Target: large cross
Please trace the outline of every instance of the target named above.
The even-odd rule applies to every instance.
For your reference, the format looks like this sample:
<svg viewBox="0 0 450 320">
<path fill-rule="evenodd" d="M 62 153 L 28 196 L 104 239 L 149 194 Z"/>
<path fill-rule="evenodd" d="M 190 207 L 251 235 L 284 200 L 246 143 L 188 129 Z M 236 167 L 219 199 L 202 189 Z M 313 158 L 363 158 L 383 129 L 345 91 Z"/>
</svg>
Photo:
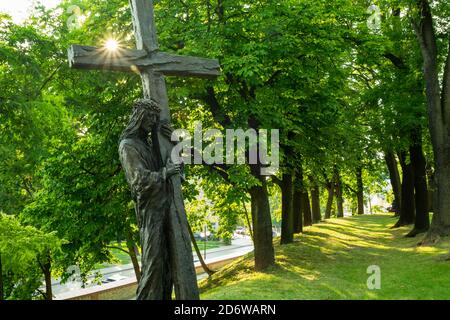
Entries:
<svg viewBox="0 0 450 320">
<path fill-rule="evenodd" d="M 116 52 L 108 51 L 108 48 L 76 45 L 71 46 L 68 53 L 70 66 L 79 69 L 94 69 L 118 71 L 138 72 L 141 76 L 143 84 L 144 97 L 154 99 L 158 101 L 163 110 L 161 120 L 169 120 L 170 116 L 164 75 L 207 78 L 212 79 L 220 75 L 220 68 L 218 60 L 170 54 L 159 51 L 154 15 L 153 0 L 130 0 L 137 50 L 119 48 Z"/>
<path fill-rule="evenodd" d="M 161 121 L 170 122 L 170 113 L 164 75 L 173 76 L 180 76 L 197 77 L 213 79 L 221 73 L 218 60 L 176 55 L 159 51 L 155 24 L 153 4 L 153 0 L 129 0 L 132 13 L 137 49 L 133 50 L 120 48 L 115 51 L 108 51 L 108 48 L 74 45 L 68 50 L 69 63 L 72 68 L 110 70 L 115 71 L 136 72 L 140 74 L 142 80 L 144 97 L 156 100 L 161 108 Z M 181 231 L 175 235 L 177 243 L 188 243 L 189 254 L 191 250 L 187 222 L 179 176 L 172 176 L 171 180 L 174 193 L 174 203 L 177 208 L 178 216 L 174 219 L 178 225 L 174 227 Z M 159 138 L 162 161 L 166 161 L 170 155 L 174 144 L 160 134 Z M 184 292 L 181 288 L 177 293 L 177 285 L 175 285 L 176 296 L 180 299 L 196 299 L 196 292 Z M 176 259 L 173 263 L 180 265 L 192 263 L 184 253 Z M 184 281 L 184 279 L 178 279 L 178 283 Z M 196 283 L 191 285 L 196 287 Z"/>
</svg>

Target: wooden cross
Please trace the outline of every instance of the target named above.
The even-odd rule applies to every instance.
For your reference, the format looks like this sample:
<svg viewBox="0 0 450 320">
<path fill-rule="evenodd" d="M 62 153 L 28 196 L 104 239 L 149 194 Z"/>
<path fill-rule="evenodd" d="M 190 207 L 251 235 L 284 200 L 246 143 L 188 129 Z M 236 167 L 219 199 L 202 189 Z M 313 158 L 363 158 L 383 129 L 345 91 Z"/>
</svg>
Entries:
<svg viewBox="0 0 450 320">
<path fill-rule="evenodd" d="M 156 99 L 163 110 L 161 120 L 169 120 L 170 116 L 164 75 L 173 76 L 179 76 L 196 77 L 213 79 L 220 75 L 220 66 L 218 60 L 170 54 L 159 51 L 154 17 L 153 0 L 130 0 L 137 50 L 118 48 L 116 52 L 109 52 L 107 48 L 100 48 L 88 46 L 75 45 L 71 46 L 68 53 L 69 64 L 72 68 L 83 69 L 94 69 L 118 71 L 138 72 L 141 76 L 143 84 L 144 97 Z"/>
<path fill-rule="evenodd" d="M 170 114 L 165 79 L 164 75 L 173 76 L 182 76 L 206 78 L 213 79 L 220 75 L 220 68 L 218 60 L 176 55 L 160 52 L 157 39 L 155 24 L 153 4 L 153 0 L 130 0 L 137 50 L 119 48 L 114 51 L 103 48 L 75 45 L 71 46 L 68 52 L 69 63 L 72 68 L 83 69 L 93 69 L 132 72 L 140 73 L 145 98 L 151 98 L 158 102 L 161 109 L 161 121 L 170 122 Z M 172 229 L 180 231 L 173 235 L 175 243 L 188 243 L 183 249 L 177 249 L 179 253 L 173 262 L 180 271 L 175 280 L 175 292 L 178 299 L 198 299 L 198 292 L 190 291 L 189 286 L 196 286 L 195 274 L 190 275 L 190 270 L 183 269 L 187 263 L 193 264 L 187 255 L 187 251 L 192 259 L 187 222 L 179 176 L 172 176 L 171 180 L 173 188 L 174 202 L 177 213 L 171 220 Z M 164 164 L 170 155 L 174 144 L 160 134 L 159 138 L 161 155 Z M 183 285 L 183 281 L 192 282 Z M 194 279 L 180 279 L 194 277 Z"/>
</svg>

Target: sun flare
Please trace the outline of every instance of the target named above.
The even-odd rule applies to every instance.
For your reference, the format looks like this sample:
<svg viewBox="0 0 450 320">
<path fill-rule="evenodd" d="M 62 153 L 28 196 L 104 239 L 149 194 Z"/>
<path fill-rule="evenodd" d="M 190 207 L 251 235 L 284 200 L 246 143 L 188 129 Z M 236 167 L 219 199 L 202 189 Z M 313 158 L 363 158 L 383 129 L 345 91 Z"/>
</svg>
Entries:
<svg viewBox="0 0 450 320">
<path fill-rule="evenodd" d="M 117 51 L 117 50 L 119 47 L 119 42 L 117 40 L 113 39 L 108 39 L 105 43 L 105 48 L 109 51 Z"/>
</svg>

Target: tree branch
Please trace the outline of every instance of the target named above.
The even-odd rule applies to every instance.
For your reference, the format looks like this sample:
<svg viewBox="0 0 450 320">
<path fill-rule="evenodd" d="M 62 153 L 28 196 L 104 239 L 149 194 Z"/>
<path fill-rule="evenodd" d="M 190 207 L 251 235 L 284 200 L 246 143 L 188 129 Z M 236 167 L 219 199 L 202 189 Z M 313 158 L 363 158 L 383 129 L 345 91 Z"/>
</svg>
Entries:
<svg viewBox="0 0 450 320">
<path fill-rule="evenodd" d="M 109 249 L 116 249 L 121 251 L 129 255 L 129 251 L 126 250 L 120 247 L 116 246 L 105 246 Z"/>
<path fill-rule="evenodd" d="M 390 52 L 385 52 L 382 56 L 391 61 L 394 66 L 400 69 L 405 70 L 407 69 L 407 67 L 402 58 L 401 58 Z M 364 43 L 365 42 L 360 39 L 353 37 L 349 36 L 351 37 L 346 37 L 346 41 L 347 40 L 351 42 L 357 46 L 364 44 Z"/>
<path fill-rule="evenodd" d="M 97 174 L 91 171 L 91 169 L 86 169 L 82 164 L 80 167 L 81 170 L 88 174 L 92 176 L 96 176 Z"/>
<path fill-rule="evenodd" d="M 44 299 L 47 299 L 47 293 L 43 291 L 38 288 L 37 287 L 36 291 L 43 296 Z"/>
<path fill-rule="evenodd" d="M 401 70 L 406 70 L 408 69 L 403 60 L 403 59 L 389 52 L 387 52 L 383 54 L 384 57 L 391 61 L 394 66 Z"/>
<path fill-rule="evenodd" d="M 283 181 L 274 175 L 271 176 L 272 182 L 275 182 L 273 183 L 277 184 L 280 188 L 282 184 L 282 182 Z"/>
<path fill-rule="evenodd" d="M 211 165 L 204 163 L 203 164 L 209 168 L 213 169 L 216 172 L 225 180 L 230 183 L 232 183 L 229 177 L 229 174 L 222 168 L 216 164 Z"/>
<path fill-rule="evenodd" d="M 349 186 L 351 185 L 345 184 L 342 183 L 343 187 L 344 186 L 354 193 L 357 193 L 357 190 L 356 190 L 351 187 Z"/>
<path fill-rule="evenodd" d="M 114 171 L 109 175 L 109 177 L 113 177 L 119 173 L 121 171 L 122 167 L 121 165 L 118 165 Z"/>
<path fill-rule="evenodd" d="M 227 115 L 222 113 L 220 108 L 220 104 L 217 99 L 214 88 L 212 86 L 208 86 L 206 89 L 206 95 L 201 96 L 200 99 L 202 99 L 209 107 L 214 119 L 225 128 L 231 125 L 231 120 Z"/>
<path fill-rule="evenodd" d="M 37 97 L 49 82 L 50 82 L 57 72 L 65 62 L 64 60 L 63 63 L 62 61 L 49 76 L 45 79 L 43 83 L 40 87 L 37 93 Z"/>
</svg>

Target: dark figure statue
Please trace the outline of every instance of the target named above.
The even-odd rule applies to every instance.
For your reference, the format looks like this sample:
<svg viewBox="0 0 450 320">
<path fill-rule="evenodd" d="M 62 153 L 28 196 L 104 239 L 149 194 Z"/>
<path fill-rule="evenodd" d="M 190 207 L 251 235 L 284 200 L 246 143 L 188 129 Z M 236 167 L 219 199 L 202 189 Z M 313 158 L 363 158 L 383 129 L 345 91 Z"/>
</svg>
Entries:
<svg viewBox="0 0 450 320">
<path fill-rule="evenodd" d="M 171 180 L 174 175 L 179 175 L 181 171 L 180 164 L 174 164 L 170 159 L 161 159 L 160 144 L 161 139 L 170 139 L 172 130 L 168 124 L 160 125 L 160 108 L 154 100 L 144 99 L 136 102 L 128 125 L 121 135 L 119 150 L 120 160 L 133 197 L 140 234 L 142 250 L 142 272 L 137 291 L 137 300 L 170 300 L 172 296 L 172 290 L 174 286 L 177 299 L 198 299 L 198 291 L 190 241 L 187 229 L 187 222 L 184 212 L 180 213 L 175 202 Z"/>
</svg>

